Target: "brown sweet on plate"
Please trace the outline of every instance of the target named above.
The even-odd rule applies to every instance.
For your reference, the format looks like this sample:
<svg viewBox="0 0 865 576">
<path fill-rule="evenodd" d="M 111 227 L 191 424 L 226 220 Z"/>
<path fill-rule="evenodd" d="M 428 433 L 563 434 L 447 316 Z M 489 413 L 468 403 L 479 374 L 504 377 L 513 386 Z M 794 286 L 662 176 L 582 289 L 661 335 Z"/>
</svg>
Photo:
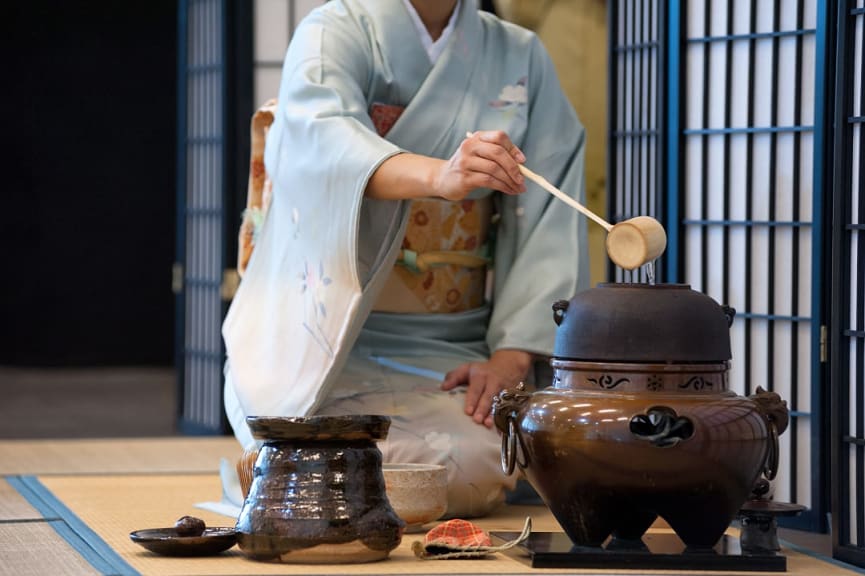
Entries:
<svg viewBox="0 0 865 576">
<path fill-rule="evenodd" d="M 205 522 L 199 518 L 186 515 L 178 519 L 174 525 L 177 535 L 182 536 L 199 536 L 203 534 L 205 529 Z"/>
</svg>

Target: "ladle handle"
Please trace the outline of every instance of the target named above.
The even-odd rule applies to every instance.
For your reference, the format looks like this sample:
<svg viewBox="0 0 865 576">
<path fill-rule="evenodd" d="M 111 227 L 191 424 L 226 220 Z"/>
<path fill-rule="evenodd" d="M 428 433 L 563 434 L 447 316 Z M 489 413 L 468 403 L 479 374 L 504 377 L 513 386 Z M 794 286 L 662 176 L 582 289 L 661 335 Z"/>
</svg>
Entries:
<svg viewBox="0 0 865 576">
<path fill-rule="evenodd" d="M 533 181 L 556 197 L 593 220 L 604 228 L 609 232 L 613 226 L 607 222 L 590 210 L 551 184 L 544 178 L 522 165 L 518 165 L 521 172 L 528 178 Z"/>
</svg>

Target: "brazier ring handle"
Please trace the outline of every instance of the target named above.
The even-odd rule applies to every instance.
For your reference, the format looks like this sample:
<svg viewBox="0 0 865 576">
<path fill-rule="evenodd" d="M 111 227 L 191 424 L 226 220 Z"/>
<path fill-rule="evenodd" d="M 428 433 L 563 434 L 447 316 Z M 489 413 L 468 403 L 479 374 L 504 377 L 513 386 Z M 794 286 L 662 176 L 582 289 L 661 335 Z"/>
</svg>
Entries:
<svg viewBox="0 0 865 576">
<path fill-rule="evenodd" d="M 527 465 L 527 461 L 525 458 L 525 451 L 523 446 L 522 439 L 518 432 L 513 418 L 508 418 L 508 432 L 502 434 L 501 461 L 501 466 L 504 473 L 509 477 L 514 471 L 517 464 L 524 469 Z"/>
<path fill-rule="evenodd" d="M 529 399 L 532 394 L 525 392 L 524 383 L 520 382 L 513 390 L 507 389 L 500 392 L 494 397 L 492 411 L 494 422 L 496 426 L 502 434 L 501 457 L 501 466 L 504 473 L 509 476 L 513 473 L 517 465 L 524 469 L 528 464 L 525 448 L 523 441 L 516 424 L 519 411 Z"/>
<path fill-rule="evenodd" d="M 789 410 L 786 403 L 778 393 L 766 390 L 758 386 L 755 393 L 748 397 L 755 402 L 766 423 L 769 437 L 769 447 L 764 466 L 764 474 L 768 480 L 774 479 L 777 473 L 779 464 L 779 437 L 787 428 L 789 421 Z"/>
<path fill-rule="evenodd" d="M 774 422 L 770 421 L 768 426 L 770 437 L 769 448 L 764 467 L 764 475 L 769 480 L 773 480 L 777 475 L 779 464 L 779 454 L 780 450 L 779 443 L 779 434 L 778 429 Z"/>
</svg>

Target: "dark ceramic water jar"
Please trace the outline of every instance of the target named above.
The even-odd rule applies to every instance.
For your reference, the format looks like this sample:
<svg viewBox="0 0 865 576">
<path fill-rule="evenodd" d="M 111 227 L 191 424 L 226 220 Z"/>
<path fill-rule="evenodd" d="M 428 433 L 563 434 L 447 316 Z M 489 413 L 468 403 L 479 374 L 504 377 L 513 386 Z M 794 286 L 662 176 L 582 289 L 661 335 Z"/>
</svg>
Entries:
<svg viewBox="0 0 865 576">
<path fill-rule="evenodd" d="M 728 369 L 731 358 L 729 328 L 735 312 L 685 285 L 603 284 L 552 305 L 557 328 L 553 364 L 553 385 L 530 394 L 521 387 L 498 394 L 493 409 L 496 426 L 503 432 L 502 464 L 507 474 L 518 464 L 575 545 L 599 546 L 609 537 L 638 540 L 660 514 L 689 548 L 714 546 L 734 518 L 769 459 L 767 475 L 774 476 L 777 452 L 777 436 L 771 415 L 756 400 L 728 391 Z"/>
<path fill-rule="evenodd" d="M 247 422 L 254 436 L 263 441 L 254 468 L 252 482 L 236 525 L 239 547 L 246 556 L 256 560 L 292 563 L 346 563 L 378 561 L 385 558 L 400 543 L 404 525 L 392 509 L 387 499 L 382 469 L 382 455 L 375 442 L 386 438 L 391 419 L 383 416 L 359 415 L 355 416 L 317 416 L 304 418 L 248 417 Z"/>
</svg>

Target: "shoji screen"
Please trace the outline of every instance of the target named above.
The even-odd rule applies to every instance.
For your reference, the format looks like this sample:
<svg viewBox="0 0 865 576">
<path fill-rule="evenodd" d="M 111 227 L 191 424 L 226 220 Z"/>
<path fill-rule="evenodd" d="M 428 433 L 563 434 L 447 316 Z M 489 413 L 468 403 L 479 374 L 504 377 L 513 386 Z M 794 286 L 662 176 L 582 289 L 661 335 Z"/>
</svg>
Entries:
<svg viewBox="0 0 865 576">
<path fill-rule="evenodd" d="M 220 330 L 223 308 L 220 290 L 223 272 L 223 252 L 225 115 L 225 38 L 224 34 L 225 2 L 221 0 L 185 0 L 180 3 L 178 151 L 178 263 L 175 267 L 174 289 L 178 295 L 177 318 L 179 378 L 180 384 L 180 429 L 193 432 L 219 432 L 222 426 L 222 374 L 223 354 Z"/>
<path fill-rule="evenodd" d="M 663 83 L 665 63 L 662 41 L 665 26 L 667 2 L 662 0 L 624 0 L 609 5 L 611 54 L 609 75 L 613 100 L 609 108 L 608 195 L 608 211 L 610 222 L 615 223 L 638 215 L 650 215 L 663 221 L 664 210 L 661 130 L 665 121 L 662 113 L 665 108 Z M 608 277 L 617 281 L 648 281 L 649 271 L 660 278 L 661 272 L 653 263 L 631 273 L 611 266 Z"/>
<path fill-rule="evenodd" d="M 817 0 L 691 0 L 681 5 L 682 43 L 679 76 L 681 84 L 679 194 L 682 235 L 679 249 L 680 279 L 738 311 L 731 332 L 733 351 L 731 382 L 737 392 L 750 395 L 758 386 L 778 392 L 788 403 L 792 416 L 789 429 L 782 437 L 781 469 L 775 484 L 775 499 L 812 505 L 812 451 L 820 447 L 812 441 L 812 369 L 815 359 L 813 294 L 814 228 L 813 184 L 816 26 Z"/>
<path fill-rule="evenodd" d="M 865 1 L 849 0 L 838 3 L 838 29 L 835 161 L 833 249 L 832 318 L 832 387 L 833 515 L 833 548 L 836 557 L 865 567 L 865 170 L 865 21 Z"/>
<path fill-rule="evenodd" d="M 740 394 L 752 394 L 758 386 L 778 392 L 788 403 L 793 418 L 782 438 L 781 470 L 774 487 L 777 500 L 800 502 L 812 508 L 796 520 L 810 527 L 824 526 L 825 490 L 821 395 L 822 269 L 820 193 L 814 187 L 821 177 L 814 158 L 822 158 L 822 145 L 815 144 L 815 111 L 827 89 L 816 81 L 818 40 L 825 42 L 826 29 L 818 30 L 818 14 L 826 11 L 823 0 L 619 0 L 611 4 L 610 88 L 611 104 L 608 194 L 611 222 L 639 214 L 651 214 L 666 224 L 669 245 L 655 276 L 666 282 L 683 282 L 738 310 L 731 332 L 733 351 L 730 386 Z M 647 281 L 646 269 L 633 273 L 612 270 L 615 281 Z"/>
</svg>

